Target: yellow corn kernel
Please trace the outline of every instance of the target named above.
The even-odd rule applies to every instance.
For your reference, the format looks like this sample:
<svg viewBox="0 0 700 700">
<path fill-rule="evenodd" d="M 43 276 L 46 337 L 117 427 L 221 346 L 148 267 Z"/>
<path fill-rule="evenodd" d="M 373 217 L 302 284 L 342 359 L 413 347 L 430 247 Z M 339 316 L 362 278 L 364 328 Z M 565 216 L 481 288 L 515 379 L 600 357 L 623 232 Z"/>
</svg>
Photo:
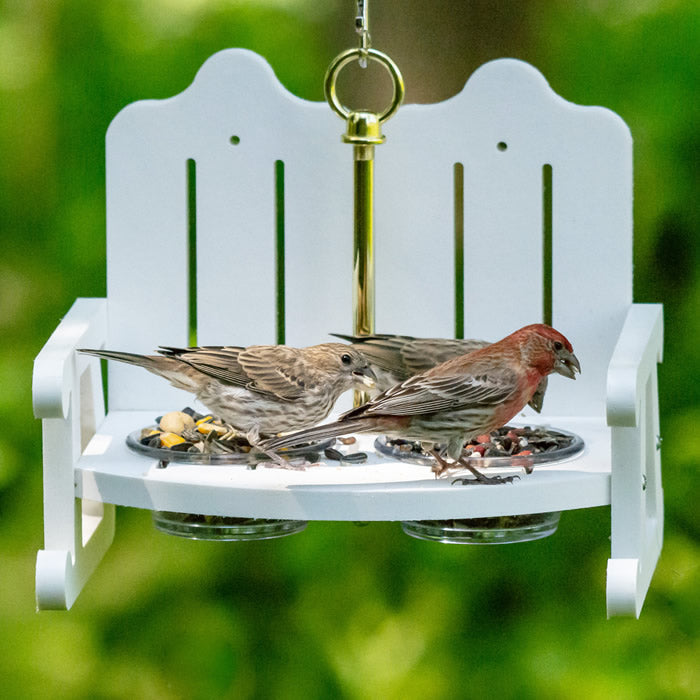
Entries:
<svg viewBox="0 0 700 700">
<path fill-rule="evenodd" d="M 184 438 L 178 435 L 171 433 L 165 432 L 167 433 L 162 433 L 160 438 L 162 446 L 168 448 L 172 447 L 175 445 L 185 442 Z"/>
<path fill-rule="evenodd" d="M 222 426 L 217 425 L 212 423 L 204 423 L 197 426 L 197 431 L 204 435 L 207 435 L 213 432 L 217 435 L 222 435 L 226 434 L 227 430 Z"/>
</svg>

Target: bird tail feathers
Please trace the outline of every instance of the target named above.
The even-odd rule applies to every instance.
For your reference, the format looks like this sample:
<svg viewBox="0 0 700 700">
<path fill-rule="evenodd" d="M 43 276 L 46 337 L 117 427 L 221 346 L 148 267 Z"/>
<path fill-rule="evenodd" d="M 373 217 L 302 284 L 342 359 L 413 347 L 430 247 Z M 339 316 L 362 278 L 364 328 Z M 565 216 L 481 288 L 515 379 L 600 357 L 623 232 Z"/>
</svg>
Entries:
<svg viewBox="0 0 700 700">
<path fill-rule="evenodd" d="M 365 417 L 348 420 L 340 420 L 332 423 L 315 426 L 311 428 L 304 429 L 264 441 L 260 445 L 266 450 L 275 450 L 311 442 L 316 442 L 356 432 L 364 432 L 372 425 Z"/>
<path fill-rule="evenodd" d="M 141 367 L 153 373 L 171 380 L 168 371 L 176 370 L 181 363 L 174 359 L 117 351 L 89 349 L 78 349 L 79 353 L 95 356 L 102 359 L 113 360 Z"/>
<path fill-rule="evenodd" d="M 91 349 L 78 349 L 79 353 L 91 355 L 104 359 L 114 360 L 130 364 L 142 366 L 146 366 L 153 360 L 149 356 L 132 353 L 116 351 Z"/>
</svg>

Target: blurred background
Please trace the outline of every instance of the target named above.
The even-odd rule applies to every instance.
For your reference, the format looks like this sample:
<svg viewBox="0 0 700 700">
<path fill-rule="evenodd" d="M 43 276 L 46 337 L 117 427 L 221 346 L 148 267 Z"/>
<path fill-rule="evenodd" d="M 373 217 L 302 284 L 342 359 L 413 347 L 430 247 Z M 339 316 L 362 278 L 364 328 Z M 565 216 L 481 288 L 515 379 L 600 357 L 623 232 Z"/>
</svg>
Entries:
<svg viewBox="0 0 700 700">
<path fill-rule="evenodd" d="M 376 0 L 370 8 L 373 44 L 393 56 L 405 75 L 408 102 L 435 102 L 456 94 L 479 64 L 507 55 L 532 62 L 561 96 L 576 103 L 605 105 L 625 118 L 635 138 L 635 301 L 665 304 L 666 346 L 660 373 L 666 525 L 665 547 L 640 620 L 605 619 L 605 568 L 609 550 L 609 508 L 565 513 L 555 536 L 533 543 L 491 548 L 446 546 L 409 539 L 393 524 L 311 524 L 303 535 L 260 543 L 225 544 L 193 542 L 155 532 L 148 512 L 120 508 L 114 545 L 70 613 L 34 611 L 34 564 L 42 540 L 40 423 L 31 414 L 32 360 L 75 298 L 105 295 L 104 206 L 104 135 L 111 118 L 126 104 L 142 98 L 165 98 L 185 89 L 206 57 L 225 47 L 247 47 L 265 56 L 286 88 L 306 99 L 322 100 L 322 75 L 333 56 L 356 43 L 353 0 L 1 0 L 0 7 L 0 417 L 5 430 L 0 436 L 0 676 L 4 698 L 479 698 L 700 698 L 700 439 L 700 281 L 698 263 L 700 5 L 693 0 Z"/>
</svg>

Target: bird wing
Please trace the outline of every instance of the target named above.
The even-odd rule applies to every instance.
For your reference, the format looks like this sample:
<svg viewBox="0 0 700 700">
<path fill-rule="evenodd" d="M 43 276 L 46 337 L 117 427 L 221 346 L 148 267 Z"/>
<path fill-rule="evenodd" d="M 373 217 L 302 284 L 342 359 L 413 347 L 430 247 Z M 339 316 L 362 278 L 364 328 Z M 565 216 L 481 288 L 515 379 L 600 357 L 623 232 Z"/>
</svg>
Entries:
<svg viewBox="0 0 700 700">
<path fill-rule="evenodd" d="M 303 353 L 300 349 L 286 346 L 251 346 L 240 353 L 238 360 L 249 379 L 248 388 L 263 393 L 272 394 L 283 400 L 293 400 L 302 396 L 308 388 L 308 379 L 314 368 L 310 366 Z"/>
<path fill-rule="evenodd" d="M 241 387 L 245 387 L 250 383 L 250 378 L 240 363 L 239 358 L 245 348 L 234 346 L 202 346 L 187 348 L 160 347 L 158 352 L 168 357 L 172 357 L 185 363 L 203 373 L 227 384 Z"/>
<path fill-rule="evenodd" d="M 232 346 L 203 346 L 190 348 L 160 347 L 159 352 L 163 355 L 176 358 L 203 373 L 227 384 L 245 388 L 262 394 L 273 395 L 282 400 L 293 400 L 304 394 L 305 386 L 302 376 L 305 364 L 302 354 L 298 349 L 285 346 L 251 346 L 247 348 Z"/>
<path fill-rule="evenodd" d="M 488 341 L 439 338 L 418 338 L 406 335 L 375 334 L 367 336 L 360 336 L 337 334 L 330 334 L 358 345 L 358 349 L 365 355 L 372 364 L 403 379 L 429 369 L 438 364 L 455 357 L 463 355 L 488 345 Z"/>
<path fill-rule="evenodd" d="M 488 341 L 474 340 L 452 339 L 416 338 L 404 343 L 401 349 L 401 356 L 404 364 L 410 376 L 427 370 L 436 365 L 448 360 L 471 352 L 489 345 Z"/>
<path fill-rule="evenodd" d="M 417 375 L 388 390 L 368 403 L 345 414 L 349 417 L 377 415 L 412 415 L 432 413 L 451 410 L 456 411 L 469 407 L 498 404 L 509 399 L 517 389 L 518 377 L 515 371 L 505 368 L 488 374 L 454 374 L 443 376 Z"/>
</svg>

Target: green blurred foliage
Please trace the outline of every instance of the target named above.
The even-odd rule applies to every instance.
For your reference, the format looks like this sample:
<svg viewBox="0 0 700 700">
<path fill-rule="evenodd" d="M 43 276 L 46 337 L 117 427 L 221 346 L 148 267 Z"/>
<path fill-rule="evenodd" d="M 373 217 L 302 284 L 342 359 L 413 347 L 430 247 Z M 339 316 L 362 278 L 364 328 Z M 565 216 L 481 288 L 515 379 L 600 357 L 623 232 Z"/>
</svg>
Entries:
<svg viewBox="0 0 700 700">
<path fill-rule="evenodd" d="M 497 56 L 519 56 L 540 68 L 558 93 L 575 103 L 608 105 L 627 121 L 635 138 L 635 299 L 665 303 L 666 351 L 660 374 L 667 525 L 664 551 L 640 620 L 604 619 L 604 569 L 608 554 L 609 508 L 565 513 L 556 536 L 537 542 L 496 548 L 447 547 L 408 539 L 393 525 L 311 524 L 305 534 L 277 541 L 231 545 L 183 541 L 154 532 L 148 512 L 120 509 L 114 546 L 70 613 L 34 613 L 33 560 L 42 543 L 40 424 L 32 418 L 30 381 L 33 358 L 76 296 L 104 296 L 104 133 L 113 115 L 128 102 L 180 93 L 209 54 L 232 45 L 250 48 L 266 57 L 289 90 L 307 99 L 322 99 L 321 79 L 331 57 L 354 42 L 352 2 L 180 0 L 3 0 L 0 4 L 0 330 L 0 420 L 0 554 L 4 583 L 0 597 L 0 677 L 5 698 L 301 698 L 700 698 L 700 543 L 698 466 L 700 298 L 698 254 L 698 147 L 700 7 L 692 0 L 602 0 L 382 2 L 372 7 L 374 45 L 387 50 L 405 71 L 409 101 L 433 102 L 454 94 L 478 65 Z"/>
</svg>

